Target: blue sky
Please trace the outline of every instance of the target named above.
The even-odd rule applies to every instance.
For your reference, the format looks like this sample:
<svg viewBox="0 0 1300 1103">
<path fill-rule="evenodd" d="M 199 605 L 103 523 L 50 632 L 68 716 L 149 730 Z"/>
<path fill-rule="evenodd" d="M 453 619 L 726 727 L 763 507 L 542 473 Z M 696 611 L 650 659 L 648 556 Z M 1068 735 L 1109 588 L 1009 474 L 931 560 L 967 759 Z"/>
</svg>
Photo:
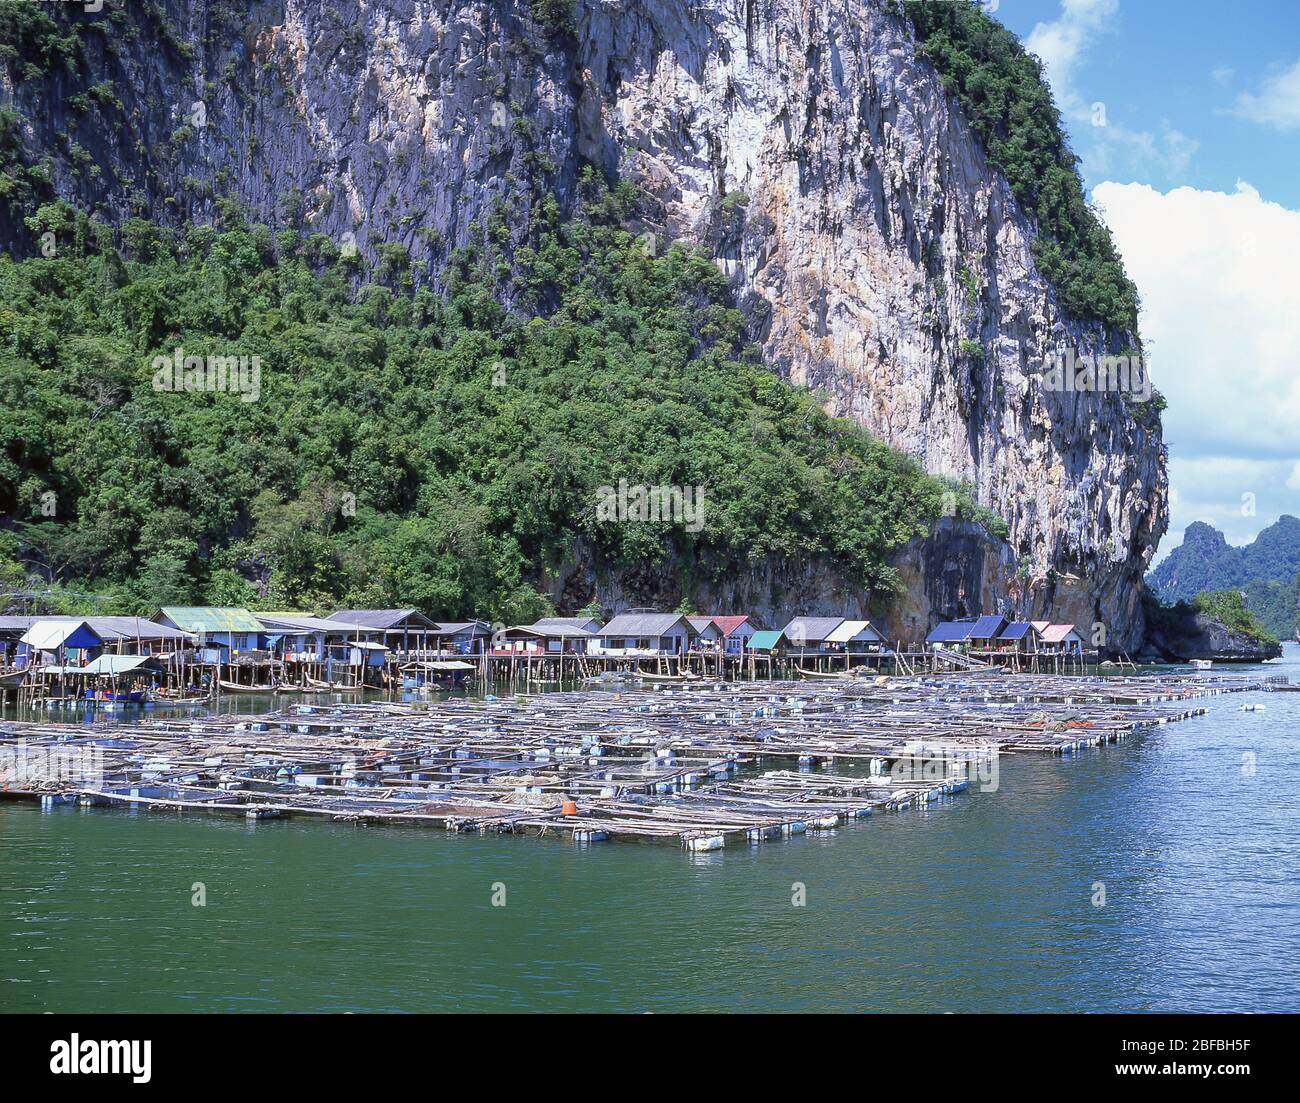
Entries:
<svg viewBox="0 0 1300 1103">
<path fill-rule="evenodd" d="M 1143 297 L 1142 331 L 1154 383 L 1166 395 L 1165 438 L 1170 447 L 1171 523 L 1161 556 L 1181 541 L 1183 528 L 1194 519 L 1211 522 L 1234 543 L 1246 542 L 1281 513 L 1300 514 L 1300 118 L 1300 1 L 1246 0 L 1229 4 L 1188 0 L 985 0 L 984 6 L 1042 58 L 1092 199 L 1101 208 Z"/>
</svg>

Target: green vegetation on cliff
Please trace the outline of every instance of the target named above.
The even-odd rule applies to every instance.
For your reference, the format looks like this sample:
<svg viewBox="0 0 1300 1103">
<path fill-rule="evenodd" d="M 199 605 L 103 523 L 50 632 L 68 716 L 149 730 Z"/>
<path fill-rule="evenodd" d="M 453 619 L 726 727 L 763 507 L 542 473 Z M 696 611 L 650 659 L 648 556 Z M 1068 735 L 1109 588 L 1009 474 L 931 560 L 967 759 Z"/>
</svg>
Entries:
<svg viewBox="0 0 1300 1103">
<path fill-rule="evenodd" d="M 589 174 L 580 216 L 566 223 L 546 204 L 509 262 L 504 211 L 477 228 L 478 245 L 453 256 L 445 298 L 413 285 L 404 249 L 386 245 L 373 272 L 329 239 L 245 223 L 237 206 L 224 203 L 221 227 L 193 226 L 179 235 L 138 219 L 113 232 L 62 204 L 45 205 L 27 221 L 35 239 L 53 232 L 58 255 L 0 260 L 0 517 L 0 570 L 10 589 L 24 572 L 66 590 L 100 595 L 99 612 L 147 611 L 162 603 L 246 603 L 265 607 L 416 606 L 447 619 L 476 613 L 515 622 L 544 612 L 537 571 L 572 562 L 579 537 L 600 565 L 691 580 L 743 571 L 767 558 L 820 559 L 883 596 L 896 583 L 885 557 L 954 501 L 916 463 L 821 410 L 814 396 L 777 380 L 746 342 L 723 275 L 704 254 L 675 246 L 652 256 L 623 225 L 632 197 Z M 661 522 L 617 523 L 597 519 L 597 490 L 620 482 L 704 489 L 703 527 Z M 157 390 L 156 357 L 258 357 L 261 376 L 243 394 Z M 957 487 L 958 514 L 998 527 Z"/>
<path fill-rule="evenodd" d="M 1279 642 L 1267 630 L 1256 615 L 1249 609 L 1241 593 L 1235 590 L 1214 591 L 1197 594 L 1191 604 L 1199 612 L 1222 624 L 1231 631 L 1261 642 Z"/>
<path fill-rule="evenodd" d="M 1069 148 L 1038 61 L 1026 52 L 1015 35 L 971 3 L 949 0 L 906 0 L 902 7 L 915 29 L 920 53 L 934 64 L 947 90 L 957 98 L 973 128 L 982 138 L 990 162 L 1005 176 L 1020 205 L 1037 221 L 1039 233 L 1034 249 L 1038 268 L 1056 289 L 1062 307 L 1082 320 L 1098 320 L 1118 331 L 1137 333 L 1138 293 L 1126 274 L 1108 229 L 1088 205 L 1077 169 L 1077 159 Z"/>
<path fill-rule="evenodd" d="M 15 80 L 36 79 L 61 67 L 71 69 L 80 55 L 80 25 L 62 27 L 36 4 L 19 0 L 3 0 L 0 4 L 0 64 L 5 64 Z"/>
<path fill-rule="evenodd" d="M 1278 640 L 1251 609 L 1240 591 L 1232 589 L 1199 593 L 1189 601 L 1180 601 L 1172 605 L 1161 604 L 1155 596 L 1147 590 L 1145 604 L 1145 614 L 1149 627 L 1154 630 L 1176 633 L 1198 614 L 1202 615 L 1222 625 L 1231 632 L 1261 644 L 1278 644 Z"/>
</svg>

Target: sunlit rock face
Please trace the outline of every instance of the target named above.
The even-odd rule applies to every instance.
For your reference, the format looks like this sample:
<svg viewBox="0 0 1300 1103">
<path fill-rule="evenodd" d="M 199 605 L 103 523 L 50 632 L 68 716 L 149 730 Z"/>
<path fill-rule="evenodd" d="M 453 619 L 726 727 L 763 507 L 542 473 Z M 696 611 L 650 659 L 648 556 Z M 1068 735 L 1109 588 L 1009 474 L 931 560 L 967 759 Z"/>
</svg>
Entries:
<svg viewBox="0 0 1300 1103">
<path fill-rule="evenodd" d="M 851 418 L 940 474 L 969 481 L 1010 527 L 1009 547 L 960 569 L 979 574 L 982 609 L 1105 625 L 1113 649 L 1134 648 L 1142 636 L 1139 581 L 1165 528 L 1167 486 L 1160 433 L 1137 426 L 1119 394 L 1058 393 L 1042 386 L 1043 359 L 1065 346 L 1087 355 L 1104 351 L 1102 330 L 1064 316 L 1032 260 L 1033 229 L 927 61 L 918 58 L 910 24 L 880 0 L 576 0 L 570 26 L 542 27 L 524 0 L 279 0 L 251 6 L 170 0 L 163 23 L 135 4 L 85 40 L 82 71 L 0 91 L 25 111 L 29 146 L 54 151 L 55 188 L 119 221 L 140 210 L 161 221 L 212 220 L 219 195 L 238 198 L 256 218 L 282 220 L 356 246 L 373 259 L 384 242 L 405 245 L 424 281 L 438 288 L 448 255 L 493 213 L 522 242 L 534 207 L 552 197 L 569 212 L 585 162 L 637 183 L 646 195 L 639 215 L 656 243 L 689 238 L 717 257 L 770 364 L 790 380 L 821 389 L 828 411 Z M 110 79 L 123 108 L 99 127 L 67 108 L 68 93 Z M 910 580 L 898 618 L 923 622 L 958 612 L 944 588 Z M 969 555 L 940 532 L 899 555 L 919 579 L 945 574 L 915 558 Z M 93 175 L 66 154 L 71 134 L 100 170 Z M 1109 351 L 1138 346 L 1136 335 L 1110 334 Z M 986 572 L 986 563 L 1010 561 L 1014 570 Z"/>
</svg>

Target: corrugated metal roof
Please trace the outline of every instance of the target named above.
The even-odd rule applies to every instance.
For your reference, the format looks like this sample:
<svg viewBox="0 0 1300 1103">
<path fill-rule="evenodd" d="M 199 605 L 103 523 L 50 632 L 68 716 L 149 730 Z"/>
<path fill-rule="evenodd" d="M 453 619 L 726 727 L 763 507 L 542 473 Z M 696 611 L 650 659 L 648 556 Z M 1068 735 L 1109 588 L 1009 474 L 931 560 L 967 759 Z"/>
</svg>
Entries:
<svg viewBox="0 0 1300 1103">
<path fill-rule="evenodd" d="M 995 639 L 1006 623 L 1005 618 L 999 615 L 983 615 L 978 618 L 972 626 L 969 635 L 971 639 Z"/>
<path fill-rule="evenodd" d="M 683 616 L 672 614 L 622 614 L 614 617 L 599 633 L 603 637 L 625 636 L 630 637 L 654 637 L 670 634 L 676 627 L 685 626 L 691 634 L 697 632 Z"/>
<path fill-rule="evenodd" d="M 860 642 L 865 641 L 878 642 L 883 641 L 883 636 L 866 620 L 845 620 L 825 638 L 827 642 L 834 643 Z"/>
<path fill-rule="evenodd" d="M 1005 640 L 1019 640 L 1028 635 L 1034 635 L 1037 631 L 1030 621 L 1014 621 L 1007 624 L 997 638 Z"/>
<path fill-rule="evenodd" d="M 31 616 L 33 615 L 0 617 L 0 632 L 9 634 L 25 632 L 34 622 L 42 620 L 85 622 L 107 642 L 139 639 L 143 641 L 184 641 L 190 639 L 190 634 L 180 629 L 143 618 L 128 616 L 95 616 L 79 617 L 71 615 Z"/>
<path fill-rule="evenodd" d="M 492 630 L 490 623 L 483 621 L 472 621 L 468 622 L 437 622 L 435 628 L 438 633 L 448 635 L 454 635 L 469 634 L 473 636 L 484 635 L 491 635 Z"/>
<path fill-rule="evenodd" d="M 600 636 L 575 625 L 537 622 L 531 625 L 511 626 L 506 632 L 528 633 L 532 635 L 544 638 L 577 638 L 594 639 Z"/>
<path fill-rule="evenodd" d="M 1072 624 L 1049 624 L 1041 633 L 1043 641 L 1049 643 L 1056 643 L 1063 642 L 1073 633 L 1077 636 L 1079 635 L 1076 626 Z"/>
<path fill-rule="evenodd" d="M 150 656 L 124 655 L 102 655 L 81 669 L 81 673 L 96 675 L 116 676 L 142 668 L 151 671 L 163 671 L 165 668 L 159 660 Z"/>
<path fill-rule="evenodd" d="M 795 643 L 813 643 L 825 641 L 834 630 L 843 622 L 844 618 L 838 617 L 805 617 L 793 618 L 782 631 L 785 637 Z"/>
<path fill-rule="evenodd" d="M 120 639 L 161 640 L 186 641 L 190 638 L 190 633 L 178 628 L 154 622 L 143 618 L 127 616 L 93 616 L 85 619 L 106 641 Z"/>
<path fill-rule="evenodd" d="M 179 627 L 190 633 L 260 633 L 263 627 L 248 609 L 233 607 L 163 607 L 160 612 Z"/>
<path fill-rule="evenodd" d="M 969 638 L 971 631 L 975 624 L 975 620 L 960 620 L 956 621 L 942 622 L 935 626 L 927 636 L 925 642 L 932 643 L 962 642 Z"/>
<path fill-rule="evenodd" d="M 591 631 L 598 631 L 602 624 L 597 617 L 556 617 L 540 618 L 533 622 L 534 626 L 564 626 L 581 628 Z"/>
<path fill-rule="evenodd" d="M 386 630 L 403 627 L 430 629 L 435 628 L 435 623 L 416 609 L 339 609 L 330 614 L 330 618 L 375 629 Z"/>
<path fill-rule="evenodd" d="M 294 613 L 260 612 L 254 615 L 263 627 L 300 632 L 320 632 L 350 635 L 372 633 L 375 629 L 338 619 L 317 617 L 305 614 Z"/>
<path fill-rule="evenodd" d="M 702 633 L 712 628 L 721 635 L 721 630 L 718 629 L 713 618 L 706 616 L 695 616 L 686 618 L 691 627 L 695 629 L 697 633 Z"/>
<path fill-rule="evenodd" d="M 770 651 L 780 642 L 784 632 L 772 630 L 762 630 L 754 633 L 746 643 L 747 649 L 761 651 Z"/>
<path fill-rule="evenodd" d="M 712 619 L 724 636 L 729 636 L 751 620 L 747 615 L 714 616 Z"/>
</svg>

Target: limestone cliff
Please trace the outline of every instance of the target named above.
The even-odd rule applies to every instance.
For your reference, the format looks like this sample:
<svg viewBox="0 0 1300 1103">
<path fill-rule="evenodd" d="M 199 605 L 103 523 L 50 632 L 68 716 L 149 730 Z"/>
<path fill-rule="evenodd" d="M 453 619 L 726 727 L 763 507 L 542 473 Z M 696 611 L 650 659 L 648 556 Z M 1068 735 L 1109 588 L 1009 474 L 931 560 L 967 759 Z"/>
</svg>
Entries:
<svg viewBox="0 0 1300 1103">
<path fill-rule="evenodd" d="M 401 243 L 435 288 L 449 252 L 467 241 L 472 224 L 494 215 L 519 243 L 526 239 L 531 209 L 552 198 L 571 208 L 584 162 L 640 185 L 648 248 L 680 236 L 705 244 L 724 268 L 770 364 L 791 379 L 823 390 L 826 405 L 921 460 L 931 472 L 967 480 L 1010 527 L 1008 545 L 989 552 L 947 525 L 921 546 L 900 550 L 910 597 L 896 614 L 903 624 L 980 608 L 1107 624 L 1115 648 L 1133 648 L 1142 635 L 1140 578 L 1166 525 L 1166 482 L 1159 431 L 1138 426 L 1119 396 L 1051 393 L 1039 386 L 1042 359 L 1063 346 L 1090 353 L 1138 343 L 1064 316 L 1030 251 L 1036 233 L 928 61 L 918 56 L 910 23 L 883 0 L 577 0 L 567 18 L 561 5 L 499 0 L 272 0 L 245 6 L 208 0 L 170 0 L 95 13 L 59 12 L 84 25 L 78 63 L 0 90 L 25 118 L 20 142 L 32 157 L 52 152 L 51 189 L 121 222 L 137 211 L 163 221 L 212 220 L 221 196 L 235 197 L 256 215 L 353 243 L 371 258 L 384 243 Z M 935 581 L 953 574 L 973 580 L 956 591 Z M 811 585 L 809 604 L 841 602 Z"/>
</svg>

